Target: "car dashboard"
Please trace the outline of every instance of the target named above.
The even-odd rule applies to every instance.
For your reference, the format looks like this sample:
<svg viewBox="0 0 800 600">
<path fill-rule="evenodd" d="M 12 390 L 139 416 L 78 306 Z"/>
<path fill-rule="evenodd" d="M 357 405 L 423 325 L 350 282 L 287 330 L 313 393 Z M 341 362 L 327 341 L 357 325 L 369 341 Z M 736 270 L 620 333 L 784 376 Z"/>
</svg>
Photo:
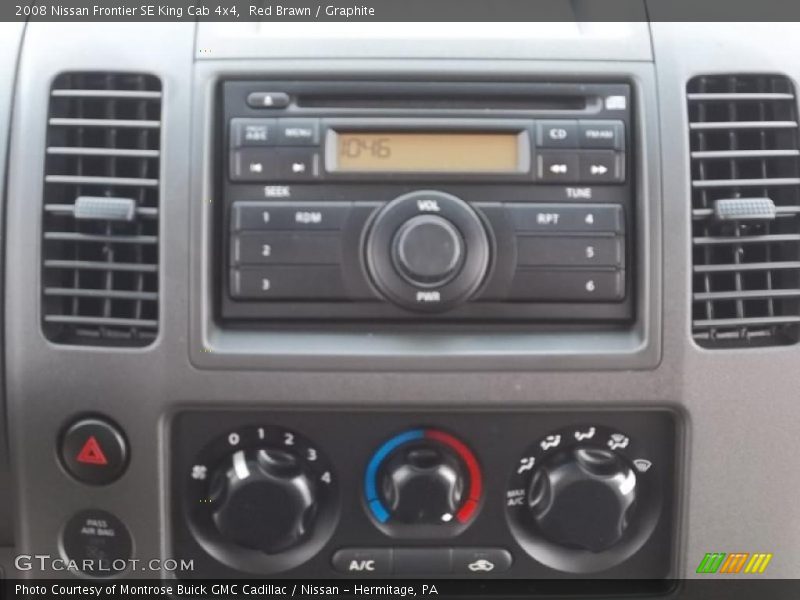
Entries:
<svg viewBox="0 0 800 600">
<path fill-rule="evenodd" d="M 50 562 L 19 559 L 41 555 L 79 562 L 99 555 L 124 565 L 112 573 L 78 569 L 82 578 L 248 579 L 412 580 L 592 582 L 575 593 L 590 597 L 617 581 L 635 596 L 670 592 L 669 582 L 717 572 L 774 579 L 796 579 L 800 534 L 797 424 L 800 202 L 795 30 L 792 23 L 593 22 L 576 20 L 551 23 L 303 23 L 297 22 L 3 23 L 0 58 L 0 179 L 3 183 L 4 403 L 0 469 L 0 563 L 8 578 L 62 578 Z M 155 561 L 153 569 L 131 568 L 129 560 Z"/>
</svg>

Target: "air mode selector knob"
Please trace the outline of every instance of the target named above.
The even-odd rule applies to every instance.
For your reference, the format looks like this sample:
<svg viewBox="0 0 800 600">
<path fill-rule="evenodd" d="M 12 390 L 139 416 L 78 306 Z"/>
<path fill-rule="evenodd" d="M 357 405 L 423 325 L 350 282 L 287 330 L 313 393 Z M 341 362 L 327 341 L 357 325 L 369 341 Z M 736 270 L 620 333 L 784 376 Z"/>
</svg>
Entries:
<svg viewBox="0 0 800 600">
<path fill-rule="evenodd" d="M 212 480 L 210 500 L 215 506 L 213 520 L 221 535 L 226 539 L 240 546 L 270 554 L 282 552 L 299 544 L 309 535 L 317 512 L 316 491 L 314 481 L 295 455 L 278 449 L 260 448 L 247 451 L 241 450 L 233 454 L 229 468 L 217 472 Z"/>
<path fill-rule="evenodd" d="M 394 238 L 392 254 L 396 268 L 414 285 L 439 285 L 444 283 L 458 272 L 464 257 L 463 241 L 460 233 L 448 220 L 433 214 L 424 214 L 412 218 L 404 223 L 397 232 Z"/>
<path fill-rule="evenodd" d="M 637 479 L 634 469 L 623 458 L 612 451 L 600 448 L 575 446 L 552 455 L 537 469 L 531 480 L 527 497 L 527 504 L 539 534 L 559 546 L 595 552 L 601 552 L 617 544 L 622 538 L 631 522 L 636 507 L 637 489 Z"/>
</svg>

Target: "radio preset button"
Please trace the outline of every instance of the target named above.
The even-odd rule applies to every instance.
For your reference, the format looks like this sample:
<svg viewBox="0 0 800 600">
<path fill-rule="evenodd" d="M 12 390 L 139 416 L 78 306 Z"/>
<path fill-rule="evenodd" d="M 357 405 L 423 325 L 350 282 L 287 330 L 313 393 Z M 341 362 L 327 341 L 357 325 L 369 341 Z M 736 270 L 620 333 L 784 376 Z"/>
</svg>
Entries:
<svg viewBox="0 0 800 600">
<path fill-rule="evenodd" d="M 622 182 L 624 178 L 622 171 L 622 162 L 619 155 L 615 152 L 611 151 L 580 152 L 580 173 L 579 178 L 582 183 L 609 183 Z"/>
<path fill-rule="evenodd" d="M 278 133 L 278 144 L 285 146 L 311 146 L 319 144 L 319 131 L 320 127 L 318 119 L 278 119 L 277 129 Z"/>
<path fill-rule="evenodd" d="M 577 155 L 573 152 L 542 152 L 537 155 L 538 169 L 538 176 L 541 181 L 546 183 L 551 182 L 574 182 L 578 180 L 578 174 L 579 164 Z"/>
<path fill-rule="evenodd" d="M 600 237 L 563 237 L 541 236 L 517 236 L 517 264 L 521 266 L 609 266 L 616 267 L 622 265 L 623 253 L 623 238 L 614 236 Z"/>
<path fill-rule="evenodd" d="M 347 298 L 340 268 L 336 266 L 304 266 L 244 267 L 231 270 L 231 294 L 234 298 L 282 300 L 328 300 L 343 299 Z"/>
<path fill-rule="evenodd" d="M 508 297 L 513 300 L 549 301 L 618 301 L 624 299 L 624 271 L 598 271 L 543 269 L 527 269 L 518 271 L 514 277 Z"/>
<path fill-rule="evenodd" d="M 278 123 L 276 119 L 261 119 L 235 118 L 230 120 L 231 146 L 235 148 L 243 147 L 264 146 L 275 145 L 277 138 L 277 125 Z"/>
<path fill-rule="evenodd" d="M 547 120 L 543 121 L 537 121 L 536 125 L 537 137 L 537 146 L 544 148 L 575 148 L 578 144 L 578 122 L 575 120 Z"/>
<path fill-rule="evenodd" d="M 246 102 L 249 107 L 261 109 L 271 109 L 284 108 L 289 105 L 290 101 L 289 95 L 283 92 L 252 92 L 248 94 Z"/>
<path fill-rule="evenodd" d="M 232 216 L 231 227 L 236 230 L 338 230 L 343 227 L 352 208 L 352 203 L 348 202 L 254 202 L 245 201 L 233 203 Z"/>
<path fill-rule="evenodd" d="M 295 264 L 315 265 L 336 264 L 341 263 L 342 243 L 341 236 L 336 233 L 296 231 L 298 232 L 240 233 L 232 239 L 231 260 L 232 265 Z"/>
<path fill-rule="evenodd" d="M 579 131 L 579 145 L 581 148 L 622 150 L 624 147 L 624 125 L 622 121 L 597 121 L 581 120 L 578 125 Z"/>
<path fill-rule="evenodd" d="M 623 228 L 623 216 L 622 207 L 618 205 L 584 204 L 567 205 L 563 204 L 509 204 L 505 205 L 516 231 L 543 232 L 621 232 Z"/>
</svg>

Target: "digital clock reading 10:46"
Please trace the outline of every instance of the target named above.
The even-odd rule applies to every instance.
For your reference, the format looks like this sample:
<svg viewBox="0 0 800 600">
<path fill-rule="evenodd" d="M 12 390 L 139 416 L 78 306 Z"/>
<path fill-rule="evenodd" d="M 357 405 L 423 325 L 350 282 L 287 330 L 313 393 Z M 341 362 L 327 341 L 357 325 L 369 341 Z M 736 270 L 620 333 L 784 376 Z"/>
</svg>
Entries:
<svg viewBox="0 0 800 600">
<path fill-rule="evenodd" d="M 465 173 L 513 173 L 519 171 L 519 145 L 517 132 L 489 133 L 432 133 L 380 132 L 371 131 L 367 132 L 336 132 L 336 163 L 333 171 L 346 172 Z"/>
</svg>

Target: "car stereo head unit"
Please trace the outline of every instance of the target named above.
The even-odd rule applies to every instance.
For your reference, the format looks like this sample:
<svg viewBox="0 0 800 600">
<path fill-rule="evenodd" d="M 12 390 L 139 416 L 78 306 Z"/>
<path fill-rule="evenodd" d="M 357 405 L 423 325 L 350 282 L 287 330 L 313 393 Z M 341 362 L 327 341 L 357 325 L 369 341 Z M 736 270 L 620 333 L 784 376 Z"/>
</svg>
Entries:
<svg viewBox="0 0 800 600">
<path fill-rule="evenodd" d="M 631 159 L 631 91 L 628 83 L 571 83 L 231 81 L 221 82 L 219 185 L 223 200 L 216 215 L 220 290 L 220 316 L 224 319 L 274 320 L 501 321 L 626 321 L 633 317 L 631 270 L 634 203 Z"/>
</svg>

